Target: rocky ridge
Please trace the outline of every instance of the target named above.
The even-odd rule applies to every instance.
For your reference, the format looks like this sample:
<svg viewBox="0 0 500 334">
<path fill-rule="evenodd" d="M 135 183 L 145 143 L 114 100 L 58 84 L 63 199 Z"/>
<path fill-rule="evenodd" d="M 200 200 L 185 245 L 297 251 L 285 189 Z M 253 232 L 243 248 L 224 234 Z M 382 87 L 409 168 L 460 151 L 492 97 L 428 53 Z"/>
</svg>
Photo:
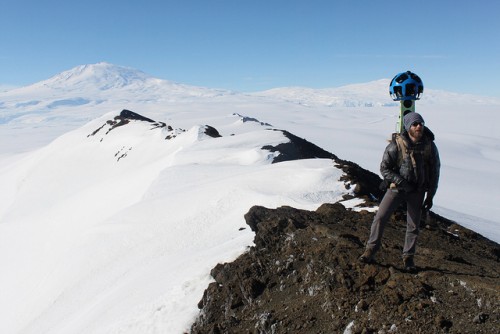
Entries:
<svg viewBox="0 0 500 334">
<path fill-rule="evenodd" d="M 500 326 L 500 245 L 445 218 L 431 212 L 423 218 L 416 257 L 417 273 L 408 273 L 403 270 L 401 254 L 406 226 L 405 212 L 402 207 L 394 214 L 385 231 L 382 248 L 373 265 L 358 262 L 368 236 L 374 213 L 362 208 L 346 209 L 341 203 L 324 204 L 315 211 L 308 211 L 287 207 L 272 209 L 255 206 L 245 215 L 245 220 L 255 234 L 255 245 L 232 263 L 219 264 L 210 272 L 215 281 L 209 285 L 199 303 L 200 313 L 191 329 L 192 334 L 205 333 L 319 333 L 497 333 Z M 289 133 L 284 132 L 291 142 L 266 149 L 281 151 L 277 161 L 305 158 L 331 158 L 334 164 L 345 171 L 344 182 L 355 187 L 356 196 L 364 198 L 366 207 L 373 206 L 382 195 L 378 187 L 381 180 L 374 174 L 348 161 L 344 161 L 314 145 Z"/>
<path fill-rule="evenodd" d="M 457 333 L 497 333 L 500 320 L 500 286 L 499 245 L 473 232 L 433 214 L 428 217 L 421 233 L 416 261 L 419 271 L 415 274 L 406 273 L 402 268 L 401 254 L 405 228 L 403 212 L 395 214 L 386 230 L 383 245 L 375 264 L 364 265 L 357 260 L 368 236 L 373 214 L 367 211 L 358 212 L 345 209 L 341 203 L 323 205 L 313 212 L 284 207 L 273 210 L 254 206 L 245 216 L 246 221 L 255 233 L 255 246 L 232 263 L 218 264 L 211 273 L 215 281 L 210 284 L 199 304 L 200 314 L 192 329 L 192 333 Z"/>
</svg>

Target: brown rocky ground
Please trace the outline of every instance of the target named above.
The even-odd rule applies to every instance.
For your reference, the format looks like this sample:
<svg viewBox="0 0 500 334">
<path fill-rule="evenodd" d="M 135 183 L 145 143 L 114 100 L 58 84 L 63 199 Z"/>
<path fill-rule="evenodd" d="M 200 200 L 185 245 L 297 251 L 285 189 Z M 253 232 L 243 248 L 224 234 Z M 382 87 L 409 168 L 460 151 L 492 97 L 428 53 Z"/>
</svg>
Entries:
<svg viewBox="0 0 500 334">
<path fill-rule="evenodd" d="M 367 239 L 374 212 L 346 210 L 341 203 L 323 205 L 313 212 L 284 207 L 273 209 L 254 207 L 245 215 L 246 222 L 255 233 L 255 245 L 232 263 L 218 264 L 211 273 L 215 281 L 208 286 L 199 304 L 200 313 L 190 333 L 258 333 L 262 334 L 307 333 L 500 333 L 500 245 L 431 212 L 422 223 L 415 260 L 418 270 L 415 274 L 402 271 L 402 248 L 406 224 L 406 217 L 402 208 L 394 214 L 384 233 L 383 246 L 377 255 L 375 264 L 363 264 L 358 261 Z M 330 158 L 336 166 L 345 172 L 344 183 L 355 186 L 355 195 L 365 199 L 367 206 L 375 204 L 382 194 L 378 187 L 381 181 L 377 175 L 361 168 L 285 131 L 290 143 L 265 148 L 272 151 L 281 151 L 277 161 L 311 158 Z"/>
<path fill-rule="evenodd" d="M 401 253 L 405 229 L 404 217 L 401 212 L 395 215 L 385 232 L 383 247 L 377 255 L 377 264 L 361 264 L 357 259 L 363 251 L 373 214 L 366 211 L 358 212 L 347 210 L 340 204 L 324 204 L 314 212 L 299 210 L 289 207 L 283 207 L 273 210 L 254 206 L 245 216 L 247 223 L 256 232 L 255 246 L 232 263 L 219 264 L 210 272 L 216 281 L 210 284 L 199 304 L 200 316 L 192 327 L 192 333 L 499 333 L 500 323 L 500 246 L 473 232 L 433 214 L 427 221 L 427 226 L 422 229 L 416 261 L 418 272 L 413 274 L 402 271 Z"/>
</svg>

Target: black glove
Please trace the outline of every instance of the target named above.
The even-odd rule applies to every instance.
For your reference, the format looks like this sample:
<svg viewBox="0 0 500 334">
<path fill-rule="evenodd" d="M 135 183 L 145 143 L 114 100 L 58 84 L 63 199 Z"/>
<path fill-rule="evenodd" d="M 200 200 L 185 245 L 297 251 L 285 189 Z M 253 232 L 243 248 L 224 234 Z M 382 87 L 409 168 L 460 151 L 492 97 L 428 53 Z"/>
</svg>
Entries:
<svg viewBox="0 0 500 334">
<path fill-rule="evenodd" d="M 388 181 L 384 179 L 379 186 L 379 189 L 384 192 L 388 189 L 390 185 L 389 186 L 389 181 Z"/>
<path fill-rule="evenodd" d="M 432 208 L 433 204 L 433 198 L 428 196 L 427 196 L 425 200 L 424 199 L 423 208 L 425 211 L 429 211 Z"/>
<path fill-rule="evenodd" d="M 415 186 L 404 180 L 398 185 L 398 188 L 403 190 L 404 192 L 409 193 L 415 190 Z"/>
</svg>

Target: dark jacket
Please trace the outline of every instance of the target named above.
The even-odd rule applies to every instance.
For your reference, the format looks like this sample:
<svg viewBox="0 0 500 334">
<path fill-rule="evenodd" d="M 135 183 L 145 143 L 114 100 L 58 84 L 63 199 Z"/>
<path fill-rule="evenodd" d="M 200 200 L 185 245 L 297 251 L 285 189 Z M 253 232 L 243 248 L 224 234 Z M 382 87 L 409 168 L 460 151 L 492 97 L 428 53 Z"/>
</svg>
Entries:
<svg viewBox="0 0 500 334">
<path fill-rule="evenodd" d="M 406 144 L 409 153 L 402 159 L 395 139 L 397 134 L 394 134 L 392 139 L 386 148 L 383 157 L 380 167 L 381 172 L 386 184 L 395 183 L 399 189 L 405 189 L 406 191 L 419 190 L 423 190 L 428 192 L 428 196 L 433 197 L 437 190 L 440 170 L 440 162 L 438 150 L 434 142 L 434 134 L 425 126 L 423 136 L 421 141 L 414 144 L 409 137 L 405 130 L 401 135 Z M 411 154 L 414 158 L 412 162 Z"/>
</svg>

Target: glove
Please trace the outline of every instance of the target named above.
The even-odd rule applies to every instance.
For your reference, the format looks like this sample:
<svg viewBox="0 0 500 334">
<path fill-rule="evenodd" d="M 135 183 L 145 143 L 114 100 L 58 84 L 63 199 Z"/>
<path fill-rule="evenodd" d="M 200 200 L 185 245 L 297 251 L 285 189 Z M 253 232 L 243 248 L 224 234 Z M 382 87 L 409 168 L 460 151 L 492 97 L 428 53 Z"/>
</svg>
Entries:
<svg viewBox="0 0 500 334">
<path fill-rule="evenodd" d="M 390 185 L 389 186 L 389 181 L 388 181 L 384 179 L 379 186 L 379 189 L 384 192 L 388 189 Z"/>
<path fill-rule="evenodd" d="M 424 201 L 423 205 L 423 209 L 426 211 L 428 211 L 432 208 L 433 204 L 433 198 L 428 196 Z"/>
<path fill-rule="evenodd" d="M 398 186 L 398 188 L 402 189 L 404 192 L 409 193 L 415 190 L 415 187 L 413 185 L 406 181 L 402 181 Z"/>
</svg>

